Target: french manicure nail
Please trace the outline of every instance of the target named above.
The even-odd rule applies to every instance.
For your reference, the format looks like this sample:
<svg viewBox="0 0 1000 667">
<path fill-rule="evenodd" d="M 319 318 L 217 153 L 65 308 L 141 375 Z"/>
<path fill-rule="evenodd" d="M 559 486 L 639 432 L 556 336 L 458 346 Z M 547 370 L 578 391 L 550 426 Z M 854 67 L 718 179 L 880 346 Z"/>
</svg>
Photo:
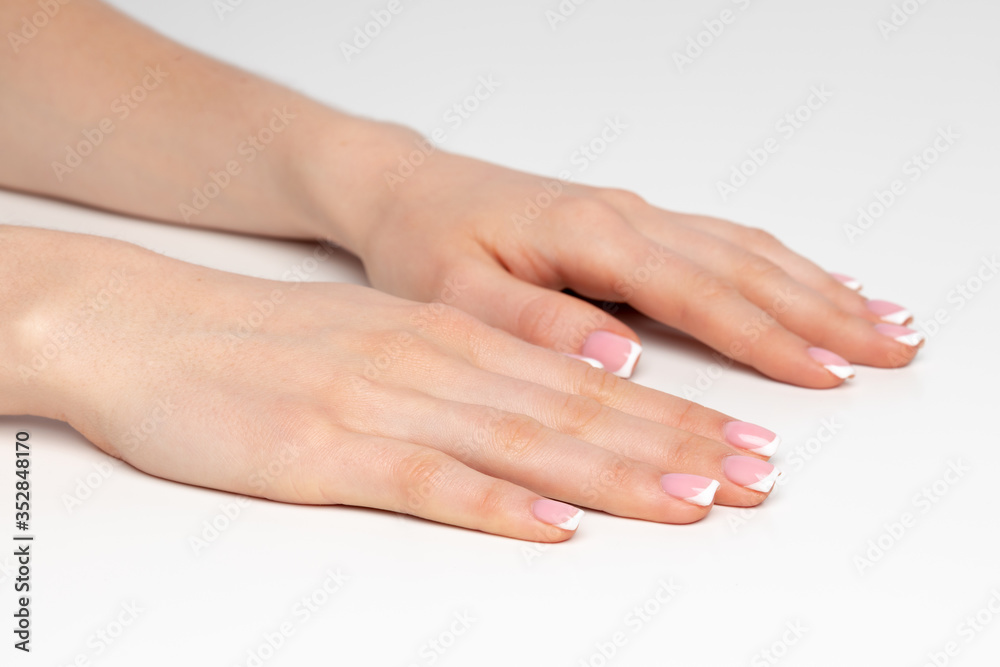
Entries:
<svg viewBox="0 0 1000 667">
<path fill-rule="evenodd" d="M 622 378 L 627 378 L 631 376 L 642 349 L 639 344 L 629 339 L 607 331 L 599 330 L 591 333 L 587 338 L 583 346 L 582 355 L 599 361 L 606 370 Z"/>
<path fill-rule="evenodd" d="M 836 354 L 826 349 L 815 347 L 810 347 L 807 351 L 810 356 L 816 361 L 823 365 L 827 370 L 837 377 L 843 379 L 847 379 L 855 375 L 854 368 L 848 361 Z"/>
<path fill-rule="evenodd" d="M 903 307 L 888 301 L 880 300 L 867 300 L 867 308 L 885 322 L 897 325 L 902 325 L 912 318 L 912 314 Z"/>
<path fill-rule="evenodd" d="M 590 365 L 595 368 L 602 369 L 605 367 L 601 362 L 596 359 L 580 355 L 575 354 L 563 353 L 568 357 L 582 361 Z"/>
<path fill-rule="evenodd" d="M 570 531 L 576 530 L 584 513 L 583 511 L 571 505 L 546 498 L 541 498 L 533 502 L 531 507 L 533 515 L 540 521 Z"/>
<path fill-rule="evenodd" d="M 903 326 L 885 323 L 879 323 L 874 326 L 875 330 L 882 334 L 891 338 L 903 344 L 913 347 L 920 345 L 925 339 L 924 335 L 920 332 Z"/>
<path fill-rule="evenodd" d="M 729 444 L 755 453 L 767 457 L 772 456 L 777 450 L 780 443 L 780 437 L 773 432 L 757 425 L 741 421 L 730 421 L 723 426 L 724 436 Z"/>
<path fill-rule="evenodd" d="M 669 495 L 695 505 L 706 506 L 712 504 L 716 492 L 720 485 L 716 480 L 696 475 L 679 473 L 669 473 L 662 476 L 660 480 L 661 488 Z"/>
<path fill-rule="evenodd" d="M 858 280 L 847 275 L 833 272 L 830 272 L 832 276 L 846 287 L 854 291 L 859 291 L 862 289 L 862 285 Z"/>
<path fill-rule="evenodd" d="M 769 492 L 780 474 L 779 470 L 769 463 L 753 457 L 735 455 L 726 457 L 723 462 L 723 469 L 726 476 L 730 481 L 743 487 L 764 493 Z"/>
</svg>

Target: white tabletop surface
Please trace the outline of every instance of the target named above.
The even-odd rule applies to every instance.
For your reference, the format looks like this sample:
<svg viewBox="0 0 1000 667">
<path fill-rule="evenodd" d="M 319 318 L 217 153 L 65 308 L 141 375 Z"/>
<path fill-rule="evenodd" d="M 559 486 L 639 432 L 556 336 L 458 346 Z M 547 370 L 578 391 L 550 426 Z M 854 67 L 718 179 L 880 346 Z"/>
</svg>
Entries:
<svg viewBox="0 0 1000 667">
<path fill-rule="evenodd" d="M 352 111 L 407 123 L 426 133 L 445 127 L 446 148 L 538 172 L 633 189 L 663 207 L 716 214 L 767 229 L 824 266 L 862 279 L 867 294 L 907 305 L 930 340 L 911 367 L 894 371 L 864 368 L 844 387 L 821 392 L 778 384 L 746 369 L 720 369 L 708 350 L 636 319 L 646 349 L 634 381 L 674 393 L 700 387 L 700 402 L 778 431 L 786 441 L 774 460 L 786 473 L 773 495 L 756 511 L 718 507 L 696 526 L 661 525 L 589 512 L 573 540 L 548 548 L 372 510 L 285 505 L 167 482 L 114 462 L 64 424 L 28 417 L 0 417 L 0 436 L 10 465 L 15 432 L 28 429 L 33 445 L 33 652 L 12 649 L 13 548 L 0 551 L 1 664 L 46 665 L 660 665 L 987 665 L 1000 656 L 1000 523 L 995 505 L 1000 459 L 997 422 L 1000 279 L 994 279 L 1000 243 L 996 201 L 1000 150 L 1000 4 L 989 2 L 722 0 L 713 3 L 591 0 L 478 2 L 399 0 L 400 13 L 349 63 L 340 46 L 389 1 L 331 3 L 251 0 L 116 0 L 116 5 L 178 40 Z M 312 246 L 170 227 L 0 191 L 0 220 L 118 237 L 188 261 L 276 279 L 307 256 Z M 778 148 L 736 193 L 723 199 L 716 184 L 771 137 Z M 583 173 L 571 156 L 612 118 L 627 128 Z M 475 90 L 479 77 L 492 77 L 500 86 L 457 128 L 443 114 Z M 904 190 L 883 215 L 851 239 L 845 229 L 898 178 Z M 312 279 L 365 282 L 360 263 L 345 255 L 324 263 Z M 911 158 L 933 150 L 939 131 L 953 137 L 924 171 Z M 191 544 L 213 521 L 226 529 L 197 553 Z M 699 40 L 707 45 L 686 64 L 674 57 Z M 806 117 L 792 133 L 780 120 L 797 112 Z"/>
</svg>

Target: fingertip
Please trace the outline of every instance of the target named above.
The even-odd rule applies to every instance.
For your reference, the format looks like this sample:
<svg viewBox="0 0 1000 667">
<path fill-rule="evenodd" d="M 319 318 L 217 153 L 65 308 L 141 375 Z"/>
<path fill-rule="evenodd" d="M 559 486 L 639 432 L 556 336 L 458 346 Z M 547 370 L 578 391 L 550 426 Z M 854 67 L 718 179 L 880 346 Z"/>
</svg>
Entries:
<svg viewBox="0 0 1000 667">
<path fill-rule="evenodd" d="M 637 335 L 634 339 L 606 330 L 594 330 L 586 338 L 581 349 L 582 355 L 596 360 L 601 363 L 604 369 L 619 377 L 628 378 L 633 374 L 635 367 L 642 352 Z"/>
<path fill-rule="evenodd" d="M 874 326 L 874 329 L 883 335 L 888 337 L 910 348 L 920 348 L 926 340 L 924 334 L 918 331 L 904 326 L 885 323 L 879 323 Z"/>
<path fill-rule="evenodd" d="M 664 492 L 673 497 L 695 506 L 705 508 L 706 514 L 713 504 L 716 493 L 721 485 L 717 480 L 698 475 L 683 473 L 669 473 L 663 475 L 660 480 L 660 485 Z"/>
<path fill-rule="evenodd" d="M 735 447 L 764 458 L 768 459 L 775 454 L 781 443 L 781 438 L 776 433 L 758 425 L 742 421 L 734 420 L 723 424 L 723 435 L 725 442 Z"/>
<path fill-rule="evenodd" d="M 861 282 L 850 276 L 840 273 L 834 272 L 830 272 L 831 276 L 845 287 L 850 290 L 857 293 L 861 292 L 863 286 Z"/>
<path fill-rule="evenodd" d="M 885 323 L 874 324 L 874 329 L 879 333 L 895 342 L 887 357 L 888 367 L 896 368 L 905 366 L 912 362 L 926 342 L 926 338 L 922 332 L 904 326 Z"/>
<path fill-rule="evenodd" d="M 828 377 L 829 387 L 838 386 L 847 380 L 855 376 L 855 369 L 846 359 L 827 349 L 816 347 L 811 347 L 807 349 L 808 355 L 828 373 Z M 825 386 L 821 384 L 821 389 Z"/>
<path fill-rule="evenodd" d="M 729 489 L 723 488 L 725 504 L 732 506 L 740 506 L 747 507 L 759 505 L 771 494 L 782 471 L 772 464 L 756 457 L 740 455 L 732 455 L 724 458 L 721 466 L 724 477 L 729 483 Z"/>
<path fill-rule="evenodd" d="M 539 533 L 545 542 L 561 542 L 569 539 L 575 534 L 584 514 L 583 510 L 569 504 L 543 497 L 536 500 L 530 506 L 531 513 L 537 524 L 541 524 Z"/>
<path fill-rule="evenodd" d="M 924 343 L 922 342 L 915 346 L 900 343 L 893 348 L 886 357 L 886 368 L 901 368 L 910 364 L 916 358 Z"/>
<path fill-rule="evenodd" d="M 757 363 L 753 364 L 759 371 L 776 380 L 811 389 L 831 389 L 839 386 L 855 376 L 855 368 L 851 363 L 839 355 L 827 349 L 809 345 L 806 341 L 800 339 L 797 345 L 786 348 L 768 358 L 766 364 Z"/>
<path fill-rule="evenodd" d="M 912 321 L 913 317 L 912 313 L 904 307 L 889 301 L 874 299 L 870 299 L 866 301 L 866 308 L 881 320 L 886 323 L 897 325 L 904 325 Z"/>
</svg>

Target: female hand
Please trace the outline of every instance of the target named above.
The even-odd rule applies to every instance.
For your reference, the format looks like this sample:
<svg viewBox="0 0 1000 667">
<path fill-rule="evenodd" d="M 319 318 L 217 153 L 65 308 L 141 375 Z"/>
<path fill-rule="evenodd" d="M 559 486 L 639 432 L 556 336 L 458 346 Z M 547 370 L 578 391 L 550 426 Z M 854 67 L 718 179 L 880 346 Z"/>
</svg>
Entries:
<svg viewBox="0 0 1000 667">
<path fill-rule="evenodd" d="M 414 145 L 412 137 L 387 164 L 395 166 L 383 174 L 387 192 L 378 216 L 345 235 L 362 258 L 373 286 L 410 299 L 426 301 L 445 293 L 454 295 L 449 303 L 531 343 L 600 360 L 608 370 L 627 378 L 639 353 L 637 334 L 601 309 L 561 291 L 567 287 L 590 299 L 626 302 L 652 318 L 690 334 L 716 350 L 775 379 L 816 389 L 836 386 L 853 373 L 850 362 L 887 368 L 905 365 L 914 358 L 923 336 L 901 326 L 911 318 L 906 310 L 885 301 L 868 301 L 849 286 L 789 249 L 766 232 L 709 217 L 675 213 L 656 208 L 630 192 L 563 183 L 435 150 L 402 178 L 397 167 Z"/>
<path fill-rule="evenodd" d="M 0 380 L 0 402 L 5 414 L 28 413 L 65 420 L 105 451 L 153 475 L 202 486 L 297 503 L 357 505 L 407 513 L 450 524 L 528 540 L 557 541 L 570 537 L 580 516 L 570 504 L 657 522 L 686 523 L 705 517 L 713 501 L 736 506 L 758 505 L 770 490 L 778 472 L 763 459 L 778 445 L 774 433 L 624 380 L 582 362 L 527 343 L 442 303 L 418 304 L 353 285 L 270 282 L 186 264 L 116 241 L 94 237 L 0 226 L 0 244 L 15 273 L 45 296 L 14 307 L 15 327 L 3 334 L 12 344 Z M 36 354 L 75 321 L 55 356 L 39 366 Z"/>
<path fill-rule="evenodd" d="M 450 304 L 531 343 L 593 358 L 618 375 L 629 376 L 640 350 L 635 332 L 594 306 L 559 291 L 566 288 L 595 299 L 627 302 L 651 317 L 694 336 L 715 349 L 774 378 L 810 387 L 832 387 L 851 374 L 850 362 L 886 367 L 908 364 L 921 342 L 919 333 L 900 327 L 910 314 L 891 303 L 866 300 L 765 233 L 715 219 L 665 212 L 626 192 L 566 184 L 434 150 L 410 130 L 342 114 L 277 85 L 202 56 L 149 31 L 102 3 L 82 3 L 71 19 L 53 23 L 40 38 L 49 57 L 0 53 L 0 85 L 17 104 L 0 105 L 0 184 L 148 218 L 272 236 L 332 239 L 361 256 L 374 286 L 420 302 L 448 295 Z M 107 101 L 138 85 L 133 74 L 108 62 L 170 63 L 161 75 L 144 74 L 143 112 L 135 114 L 87 159 L 53 172 L 51 157 L 60 146 L 78 146 L 83 128 L 103 127 Z M 0 16 L 16 21 L 35 4 L 30 0 L 0 4 Z M 68 78 L 62 63 L 68 58 L 93 76 Z"/>
</svg>

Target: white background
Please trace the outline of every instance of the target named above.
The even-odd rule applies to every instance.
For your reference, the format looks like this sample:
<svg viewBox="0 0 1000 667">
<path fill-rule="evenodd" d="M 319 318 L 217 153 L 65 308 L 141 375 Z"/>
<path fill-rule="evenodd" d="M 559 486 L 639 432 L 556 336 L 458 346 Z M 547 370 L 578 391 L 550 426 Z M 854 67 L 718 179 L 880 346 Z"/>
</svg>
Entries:
<svg viewBox="0 0 1000 667">
<path fill-rule="evenodd" d="M 525 543 L 365 509 L 297 507 L 252 499 L 209 547 L 196 554 L 190 544 L 235 496 L 154 479 L 108 458 L 63 424 L 25 417 L 0 417 L 0 436 L 10 453 L 15 431 L 29 429 L 33 445 L 34 651 L 29 657 L 11 649 L 12 557 L 0 556 L 2 664 L 240 665 L 286 620 L 295 630 L 266 665 L 431 665 L 530 665 L 766 665 L 769 646 L 789 665 L 922 665 L 953 640 L 958 652 L 947 664 L 993 665 L 1000 650 L 1000 618 L 987 610 L 981 632 L 964 623 L 990 602 L 1000 611 L 1000 527 L 994 505 L 1000 455 L 996 421 L 1000 280 L 977 282 L 977 271 L 1000 250 L 996 213 L 1000 4 L 930 0 L 888 37 L 877 26 L 894 12 L 888 0 L 672 2 L 589 0 L 553 29 L 545 16 L 558 2 L 402 1 L 403 11 L 350 63 L 339 48 L 384 2 L 247 1 L 221 19 L 209 0 L 119 0 L 114 4 L 188 45 L 269 76 L 346 110 L 405 123 L 425 132 L 444 126 L 449 149 L 549 175 L 568 168 L 583 182 L 629 187 L 663 207 L 716 214 L 767 229 L 823 266 L 861 278 L 867 295 L 906 304 L 930 339 L 913 365 L 900 371 L 860 368 L 856 378 L 835 391 L 814 391 L 778 384 L 741 368 L 722 370 L 707 349 L 636 319 L 646 349 L 634 381 L 675 393 L 701 386 L 700 402 L 779 431 L 786 443 L 774 460 L 786 473 L 772 497 L 756 512 L 717 507 L 704 522 L 680 528 L 589 513 L 572 541 L 540 551 Z M 116 236 L 189 261 L 276 279 L 310 254 L 311 246 L 175 228 L 0 192 L 0 220 Z M 779 137 L 779 151 L 725 202 L 716 184 L 770 136 Z M 844 228 L 897 177 L 906 191 L 865 233 L 849 241 Z M 619 140 L 581 174 L 571 158 L 612 117 L 629 125 Z M 490 74 L 502 85 L 460 128 L 449 126 L 442 115 Z M 907 160 L 929 148 L 940 128 L 951 128 L 959 139 L 915 182 L 904 171 Z M 805 101 L 815 85 L 833 94 L 789 139 L 775 125 Z M 673 59 L 725 8 L 733 21 L 683 69 Z M 350 579 L 306 620 L 294 606 L 322 586 L 330 569 Z M 100 654 L 93 637 L 133 601 L 144 611 Z M 361 265 L 347 256 L 324 263 L 313 279 L 364 282 Z M 84 503 L 69 512 L 64 503 L 99 465 L 114 468 Z M 457 613 L 475 619 L 461 637 L 449 635 Z M 672 600 L 656 602 L 661 579 L 679 587 Z M 625 640 L 608 660 L 599 651 L 619 631 Z M 908 512 L 914 524 L 893 537 L 888 530 Z M 956 297 L 958 284 L 980 289 L 971 300 Z M 952 483 L 941 481 L 952 465 L 968 469 Z M 449 645 L 443 654 L 427 652 L 432 639 Z"/>
</svg>

